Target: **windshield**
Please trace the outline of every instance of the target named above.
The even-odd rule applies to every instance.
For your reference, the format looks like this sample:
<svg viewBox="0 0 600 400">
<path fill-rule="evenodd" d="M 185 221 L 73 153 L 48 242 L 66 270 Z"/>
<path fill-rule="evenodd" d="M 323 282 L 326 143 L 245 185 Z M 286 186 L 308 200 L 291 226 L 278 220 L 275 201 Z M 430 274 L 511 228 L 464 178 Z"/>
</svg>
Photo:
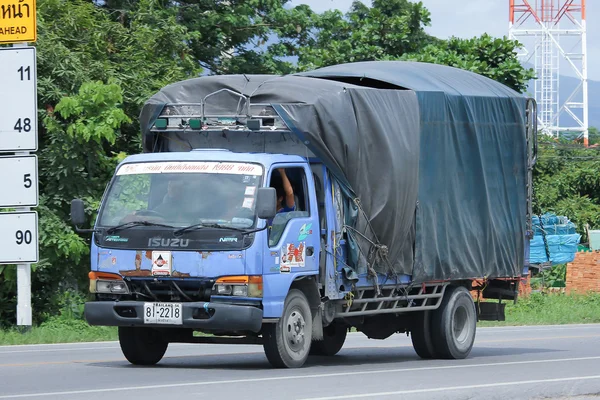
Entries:
<svg viewBox="0 0 600 400">
<path fill-rule="evenodd" d="M 148 162 L 127 164 L 120 167 L 108 192 L 99 217 L 99 226 L 110 227 L 134 221 L 148 221 L 176 227 L 183 227 L 198 223 L 215 224 L 241 228 L 251 228 L 256 221 L 254 204 L 257 189 L 260 183 L 263 169 L 260 165 L 235 162 Z"/>
</svg>

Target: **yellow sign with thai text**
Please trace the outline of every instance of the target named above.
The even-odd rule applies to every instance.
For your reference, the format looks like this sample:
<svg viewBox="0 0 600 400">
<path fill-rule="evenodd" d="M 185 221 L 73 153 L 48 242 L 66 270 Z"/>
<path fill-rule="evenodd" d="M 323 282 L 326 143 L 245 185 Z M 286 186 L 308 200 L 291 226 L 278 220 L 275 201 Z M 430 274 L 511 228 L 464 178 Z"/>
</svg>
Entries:
<svg viewBox="0 0 600 400">
<path fill-rule="evenodd" d="M 36 42 L 37 38 L 36 9 L 36 0 L 0 0 L 0 43 Z"/>
</svg>

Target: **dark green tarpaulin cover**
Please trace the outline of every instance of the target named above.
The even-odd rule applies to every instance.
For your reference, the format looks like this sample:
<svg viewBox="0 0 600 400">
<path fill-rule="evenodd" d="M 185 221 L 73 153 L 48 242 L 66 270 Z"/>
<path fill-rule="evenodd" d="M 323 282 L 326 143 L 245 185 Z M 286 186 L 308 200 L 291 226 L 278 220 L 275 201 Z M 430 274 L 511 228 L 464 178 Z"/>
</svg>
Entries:
<svg viewBox="0 0 600 400">
<path fill-rule="evenodd" d="M 354 227 L 388 247 L 388 257 L 372 266 L 380 273 L 412 274 L 414 281 L 491 277 L 518 277 L 523 269 L 525 249 L 527 152 L 526 146 L 525 97 L 492 80 L 466 71 L 440 65 L 406 62 L 368 62 L 339 65 L 296 75 L 280 77 L 263 75 L 203 77 L 177 83 L 164 88 L 146 103 L 140 116 L 146 151 L 151 150 L 152 136 L 149 130 L 166 103 L 198 103 L 209 93 L 225 88 L 250 96 L 252 103 L 272 103 L 314 155 L 319 156 L 360 201 L 367 222 L 359 211 Z M 239 106 L 239 98 L 211 103 L 211 112 L 229 112 Z"/>
<path fill-rule="evenodd" d="M 527 193 L 526 97 L 491 79 L 463 70 L 435 64 L 403 62 L 364 62 L 327 67 L 300 75 L 360 83 L 360 79 L 383 82 L 412 90 L 417 93 L 420 109 L 420 141 L 418 199 L 413 277 L 415 281 L 480 277 L 518 276 L 524 267 Z"/>
</svg>

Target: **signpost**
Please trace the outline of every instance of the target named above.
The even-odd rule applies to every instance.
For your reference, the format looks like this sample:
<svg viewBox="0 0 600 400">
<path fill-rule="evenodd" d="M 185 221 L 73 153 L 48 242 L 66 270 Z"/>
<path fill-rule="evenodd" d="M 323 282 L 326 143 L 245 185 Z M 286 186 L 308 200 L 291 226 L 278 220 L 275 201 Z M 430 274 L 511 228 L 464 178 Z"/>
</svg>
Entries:
<svg viewBox="0 0 600 400">
<path fill-rule="evenodd" d="M 36 211 L 31 211 L 30 207 L 38 207 L 38 164 L 37 155 L 29 153 L 37 151 L 38 144 L 36 48 L 26 45 L 37 40 L 36 12 L 36 0 L 0 0 L 0 43 L 12 43 L 13 47 L 0 48 L 0 86 L 2 93 L 0 100 L 0 226 L 0 264 L 17 264 L 17 325 L 27 329 L 32 325 L 31 294 L 31 263 L 39 262 L 38 216 Z"/>
</svg>

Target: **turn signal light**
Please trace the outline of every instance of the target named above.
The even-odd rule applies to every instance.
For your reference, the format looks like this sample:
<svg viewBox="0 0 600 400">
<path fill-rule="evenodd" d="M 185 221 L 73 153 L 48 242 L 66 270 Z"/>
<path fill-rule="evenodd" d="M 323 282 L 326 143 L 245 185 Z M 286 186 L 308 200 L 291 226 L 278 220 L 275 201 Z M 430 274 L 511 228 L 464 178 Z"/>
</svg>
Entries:
<svg viewBox="0 0 600 400">
<path fill-rule="evenodd" d="M 213 287 L 213 294 L 222 296 L 245 297 L 259 298 L 263 296 L 263 283 L 262 276 L 227 276 L 218 278 Z"/>
</svg>

